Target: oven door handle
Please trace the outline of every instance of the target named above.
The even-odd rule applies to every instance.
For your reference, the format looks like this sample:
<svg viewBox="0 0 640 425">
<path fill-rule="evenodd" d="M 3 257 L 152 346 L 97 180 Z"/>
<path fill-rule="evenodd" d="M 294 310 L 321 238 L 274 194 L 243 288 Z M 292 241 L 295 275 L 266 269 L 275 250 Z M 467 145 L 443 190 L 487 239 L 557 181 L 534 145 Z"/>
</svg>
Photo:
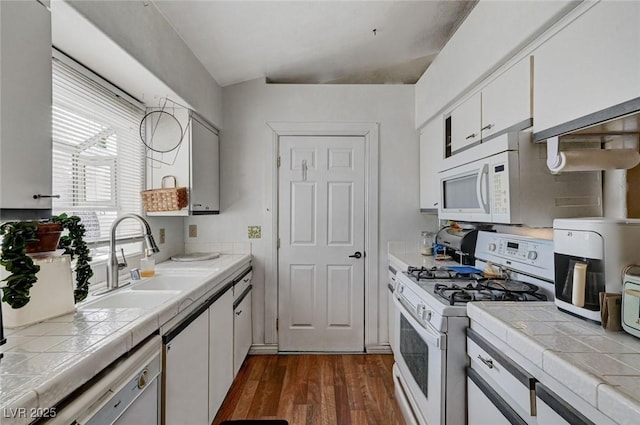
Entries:
<svg viewBox="0 0 640 425">
<path fill-rule="evenodd" d="M 438 348 L 443 351 L 446 347 L 446 342 L 444 335 L 440 333 L 427 323 L 422 322 L 402 298 L 401 295 L 395 295 L 394 300 L 396 306 L 399 310 L 400 314 L 404 315 L 411 325 L 420 335 L 422 339 L 430 345 Z"/>
</svg>

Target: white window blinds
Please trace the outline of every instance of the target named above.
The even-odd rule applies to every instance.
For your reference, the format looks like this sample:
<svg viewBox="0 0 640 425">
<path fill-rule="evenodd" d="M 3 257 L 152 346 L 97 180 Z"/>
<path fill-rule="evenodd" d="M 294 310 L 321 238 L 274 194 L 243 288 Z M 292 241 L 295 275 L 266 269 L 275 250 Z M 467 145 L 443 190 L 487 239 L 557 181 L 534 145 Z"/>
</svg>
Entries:
<svg viewBox="0 0 640 425">
<path fill-rule="evenodd" d="M 127 213 L 140 213 L 142 209 L 140 194 L 144 183 L 144 146 L 140 140 L 139 127 L 144 111 L 106 88 L 98 82 L 99 78 L 89 78 L 90 71 L 79 72 L 77 63 L 72 66 L 54 57 L 53 62 L 52 136 L 53 140 L 53 191 L 61 197 L 53 200 L 53 214 L 67 213 L 80 216 L 87 230 L 86 239 L 92 241 L 108 239 L 111 225 L 117 216 Z M 126 220 L 118 228 L 118 237 L 140 235 L 140 225 L 132 220 Z"/>
</svg>

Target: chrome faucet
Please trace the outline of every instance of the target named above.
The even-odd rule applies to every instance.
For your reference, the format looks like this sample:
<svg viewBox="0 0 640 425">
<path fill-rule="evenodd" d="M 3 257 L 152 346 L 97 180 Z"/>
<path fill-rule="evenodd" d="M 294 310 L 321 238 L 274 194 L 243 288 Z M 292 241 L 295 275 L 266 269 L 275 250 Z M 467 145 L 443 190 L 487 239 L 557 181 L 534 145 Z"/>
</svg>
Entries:
<svg viewBox="0 0 640 425">
<path fill-rule="evenodd" d="M 124 256 L 124 250 L 122 250 L 123 263 L 118 262 L 116 250 L 116 230 L 118 225 L 125 219 L 130 218 L 137 220 L 144 226 L 144 240 L 146 248 L 155 253 L 160 251 L 153 237 L 149 223 L 140 215 L 130 213 L 121 216 L 114 221 L 111 228 L 111 233 L 109 241 L 109 246 L 110 250 L 107 265 L 107 273 L 106 290 L 108 291 L 119 288 L 119 271 L 128 265 Z"/>
</svg>

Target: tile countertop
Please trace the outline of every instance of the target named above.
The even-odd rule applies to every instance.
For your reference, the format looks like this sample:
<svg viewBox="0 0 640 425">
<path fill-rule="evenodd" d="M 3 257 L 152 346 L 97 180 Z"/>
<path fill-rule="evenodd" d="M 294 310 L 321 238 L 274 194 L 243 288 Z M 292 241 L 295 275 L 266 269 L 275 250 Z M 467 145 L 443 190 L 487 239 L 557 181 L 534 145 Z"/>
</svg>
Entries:
<svg viewBox="0 0 640 425">
<path fill-rule="evenodd" d="M 607 332 L 598 324 L 575 317 L 558 310 L 553 302 L 512 303 L 506 302 L 476 302 L 468 304 L 467 308 L 472 327 L 479 325 L 516 353 L 529 361 L 540 371 L 561 383 L 568 389 L 617 423 L 624 424 L 637 424 L 640 417 L 640 339 L 623 332 Z"/>
<path fill-rule="evenodd" d="M 419 252 L 419 248 L 418 244 L 413 244 L 409 242 L 405 242 L 401 241 L 397 242 L 388 242 L 388 254 L 390 265 L 399 270 L 406 271 L 409 266 L 431 268 L 435 266 L 452 266 L 461 265 L 457 262 L 448 260 L 437 260 L 436 262 L 434 255 L 423 255 Z"/>
<path fill-rule="evenodd" d="M 251 255 L 222 255 L 218 259 L 194 262 L 166 262 L 156 265 L 156 274 L 161 276 L 164 271 L 178 277 L 181 270 L 207 270 L 200 276 L 202 284 L 189 290 L 184 291 L 174 298 L 154 308 L 91 308 L 90 301 L 100 298 L 90 295 L 88 300 L 78 305 L 76 312 L 22 328 L 4 330 L 8 342 L 1 347 L 4 357 L 0 362 L 0 424 L 27 424 L 35 418 L 16 417 L 16 409 L 26 409 L 26 417 L 32 409 L 45 409 L 53 406 L 121 356 L 129 351 L 194 302 L 223 283 L 250 264 Z"/>
</svg>

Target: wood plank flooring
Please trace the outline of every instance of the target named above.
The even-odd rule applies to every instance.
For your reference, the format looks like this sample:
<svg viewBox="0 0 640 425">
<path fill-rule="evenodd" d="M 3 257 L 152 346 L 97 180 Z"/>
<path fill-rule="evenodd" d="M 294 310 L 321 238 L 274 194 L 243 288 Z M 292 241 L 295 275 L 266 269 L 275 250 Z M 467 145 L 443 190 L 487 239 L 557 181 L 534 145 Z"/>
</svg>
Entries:
<svg viewBox="0 0 640 425">
<path fill-rule="evenodd" d="M 393 355 L 355 354 L 291 354 L 287 355 L 270 355 L 248 356 L 243 365 L 213 423 L 217 425 L 227 419 L 287 419 L 291 425 L 405 425 L 394 397 L 392 373 Z"/>
</svg>

